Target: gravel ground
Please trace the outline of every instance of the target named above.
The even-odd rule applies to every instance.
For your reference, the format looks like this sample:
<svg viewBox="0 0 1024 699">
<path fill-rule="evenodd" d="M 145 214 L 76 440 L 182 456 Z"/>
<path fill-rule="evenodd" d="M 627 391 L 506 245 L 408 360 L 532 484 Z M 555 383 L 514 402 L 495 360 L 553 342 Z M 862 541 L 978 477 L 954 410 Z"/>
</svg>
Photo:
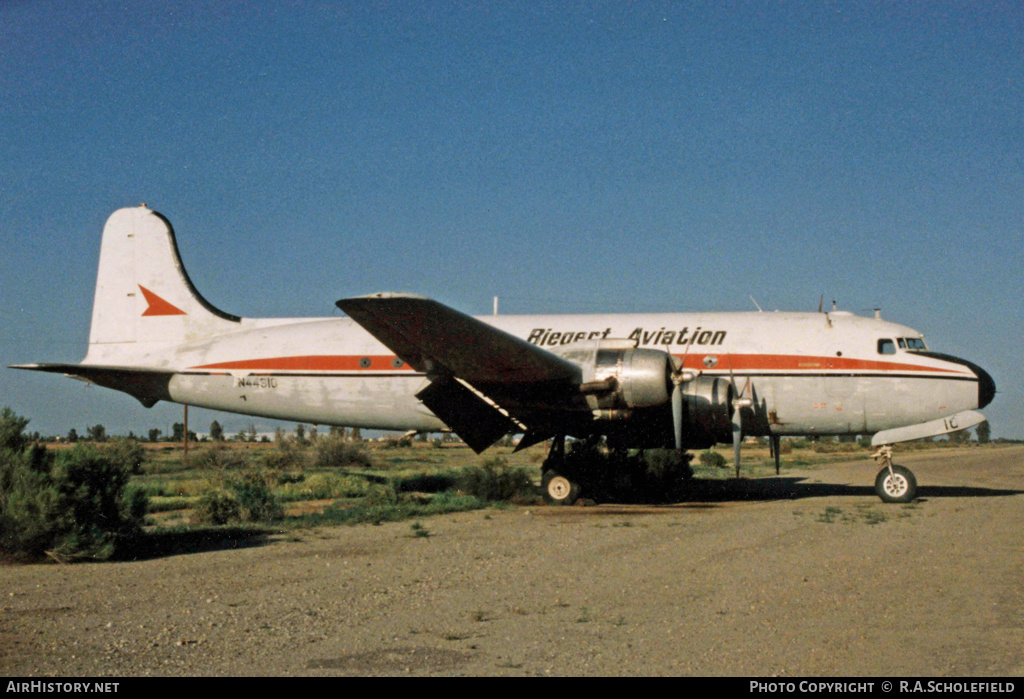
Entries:
<svg viewBox="0 0 1024 699">
<path fill-rule="evenodd" d="M 1024 675 L 1024 446 L 897 454 L 897 461 L 916 469 L 921 498 L 910 505 L 883 505 L 873 493 L 874 465 L 863 461 L 784 473 L 778 478 L 734 482 L 708 489 L 703 501 L 664 506 L 518 507 L 424 519 L 428 537 L 416 536 L 410 522 L 310 530 L 275 537 L 247 548 L 209 551 L 127 563 L 0 566 L 0 675 L 20 677 L 190 675 L 844 675 Z"/>
</svg>

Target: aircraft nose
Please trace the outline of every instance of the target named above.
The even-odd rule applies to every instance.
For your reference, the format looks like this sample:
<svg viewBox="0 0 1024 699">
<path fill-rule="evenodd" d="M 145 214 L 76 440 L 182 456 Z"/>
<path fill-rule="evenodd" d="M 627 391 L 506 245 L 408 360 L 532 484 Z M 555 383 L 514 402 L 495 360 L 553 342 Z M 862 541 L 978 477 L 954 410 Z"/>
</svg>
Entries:
<svg viewBox="0 0 1024 699">
<path fill-rule="evenodd" d="M 979 379 L 978 386 L 978 408 L 983 408 L 990 404 L 994 397 L 996 390 L 994 381 L 990 375 L 984 370 L 979 367 L 973 367 Z"/>
</svg>

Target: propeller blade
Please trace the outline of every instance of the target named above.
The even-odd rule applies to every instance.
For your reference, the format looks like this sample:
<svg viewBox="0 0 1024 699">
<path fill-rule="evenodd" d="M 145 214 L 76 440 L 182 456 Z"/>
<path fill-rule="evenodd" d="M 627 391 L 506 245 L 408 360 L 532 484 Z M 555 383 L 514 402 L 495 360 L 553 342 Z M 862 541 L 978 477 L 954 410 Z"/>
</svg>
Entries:
<svg viewBox="0 0 1024 699">
<path fill-rule="evenodd" d="M 736 477 L 738 478 L 740 474 L 740 460 L 742 436 L 742 415 L 740 407 L 738 405 L 734 410 L 732 418 L 732 432 L 735 460 L 735 465 Z"/>
<path fill-rule="evenodd" d="M 675 446 L 677 451 L 682 451 L 683 445 L 683 395 L 681 383 L 675 383 L 671 395 L 671 404 L 674 434 Z"/>
</svg>

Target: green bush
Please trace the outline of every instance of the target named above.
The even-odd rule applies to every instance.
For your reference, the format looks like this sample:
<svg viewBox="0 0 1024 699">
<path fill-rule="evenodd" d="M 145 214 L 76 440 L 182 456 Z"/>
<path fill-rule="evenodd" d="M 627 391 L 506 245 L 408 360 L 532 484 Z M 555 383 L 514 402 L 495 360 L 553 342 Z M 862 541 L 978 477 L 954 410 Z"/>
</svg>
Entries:
<svg viewBox="0 0 1024 699">
<path fill-rule="evenodd" d="M 196 523 L 215 524 L 219 525 L 237 521 L 250 522 L 269 522 L 283 517 L 283 511 L 279 503 L 270 490 L 263 473 L 253 470 L 248 470 L 223 477 L 221 485 L 211 488 L 202 494 L 193 509 L 193 518 Z"/>
<path fill-rule="evenodd" d="M 28 439 L 23 433 L 24 429 L 30 421 L 26 418 L 16 415 L 10 407 L 4 407 L 0 413 L 0 449 L 6 449 L 15 452 L 20 452 L 28 445 Z"/>
<path fill-rule="evenodd" d="M 126 468 L 130 474 L 137 475 L 142 473 L 142 467 L 146 458 L 145 450 L 135 438 L 116 438 L 103 448 L 104 452 L 110 456 L 113 460 Z"/>
<path fill-rule="evenodd" d="M 112 450 L 102 450 L 90 445 L 79 445 L 52 455 L 39 445 L 27 448 L 27 442 L 19 433 L 28 422 L 6 409 L 0 416 L 0 432 L 3 442 L 0 452 L 0 551 L 35 556 L 48 552 L 61 557 L 106 559 L 125 549 L 140 533 L 148 499 L 142 491 L 128 488 L 130 466 Z"/>
<path fill-rule="evenodd" d="M 325 438 L 318 440 L 315 446 L 314 465 L 319 468 L 348 468 L 352 467 L 369 468 L 374 465 L 371 456 L 360 443 L 346 440 L 340 435 L 331 434 Z"/>
<path fill-rule="evenodd" d="M 277 449 L 266 453 L 263 457 L 264 466 L 269 469 L 280 471 L 294 471 L 303 469 L 307 462 L 307 456 L 304 450 L 293 440 L 283 440 L 277 442 Z"/>
<path fill-rule="evenodd" d="M 248 464 L 244 456 L 237 451 L 226 446 L 218 444 L 209 448 L 197 451 L 188 456 L 187 464 L 188 468 L 202 469 L 217 472 L 224 472 L 246 468 Z"/>
<path fill-rule="evenodd" d="M 368 486 L 364 499 L 365 505 L 373 507 L 392 505 L 396 503 L 398 498 L 394 488 L 391 484 L 383 483 L 373 483 Z"/>
<path fill-rule="evenodd" d="M 479 466 L 466 468 L 457 481 L 459 490 L 484 502 L 506 502 L 518 497 L 532 497 L 534 489 L 533 481 L 523 468 L 510 468 L 503 457 L 495 457 L 486 460 Z"/>
<path fill-rule="evenodd" d="M 239 505 L 241 520 L 249 522 L 267 522 L 283 518 L 283 510 L 271 492 L 264 479 L 260 474 L 254 471 L 248 471 L 229 481 L 228 486 Z"/>
<path fill-rule="evenodd" d="M 682 480 L 687 480 L 693 476 L 693 471 L 689 464 L 692 456 L 685 452 L 680 452 L 673 449 L 653 449 L 643 452 L 646 481 L 650 487 L 669 489 L 673 487 Z"/>
<path fill-rule="evenodd" d="M 699 461 L 703 466 L 717 468 L 726 468 L 727 464 L 727 459 L 720 453 L 711 449 L 700 452 Z"/>
<path fill-rule="evenodd" d="M 204 492 L 192 509 L 192 515 L 194 523 L 221 525 L 240 520 L 240 510 L 238 502 L 231 492 L 222 488 L 215 488 Z"/>
</svg>

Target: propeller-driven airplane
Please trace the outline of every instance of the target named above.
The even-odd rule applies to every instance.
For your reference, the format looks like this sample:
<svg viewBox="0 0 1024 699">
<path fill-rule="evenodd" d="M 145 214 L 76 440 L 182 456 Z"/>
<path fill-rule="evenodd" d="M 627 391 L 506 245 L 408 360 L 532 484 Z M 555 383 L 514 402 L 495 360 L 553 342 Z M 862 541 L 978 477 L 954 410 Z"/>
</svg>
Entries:
<svg viewBox="0 0 1024 699">
<path fill-rule="evenodd" d="M 837 311 L 821 313 L 699 313 L 472 317 L 417 294 L 381 293 L 336 302 L 348 318 L 260 319 L 234 317 L 213 307 L 196 291 L 184 269 L 169 220 L 144 206 L 115 211 L 104 227 L 87 357 L 79 364 L 27 364 L 15 368 L 60 373 L 128 393 L 148 408 L 161 400 L 238 413 L 327 425 L 423 432 L 452 431 L 479 453 L 509 433 L 521 433 L 520 449 L 550 439 L 553 445 L 544 467 L 543 487 L 550 502 L 569 504 L 578 497 L 589 476 L 568 469 L 564 439 L 605 436 L 612 447 L 697 449 L 732 442 L 737 466 L 744 436 L 768 436 L 777 464 L 781 436 L 871 434 L 882 464 L 874 487 L 884 502 L 908 502 L 916 496 L 916 479 L 910 471 L 891 462 L 892 444 L 970 428 L 985 419 L 977 410 L 991 403 L 996 390 L 991 376 L 972 362 L 928 350 L 920 332 L 899 324 Z"/>
</svg>

